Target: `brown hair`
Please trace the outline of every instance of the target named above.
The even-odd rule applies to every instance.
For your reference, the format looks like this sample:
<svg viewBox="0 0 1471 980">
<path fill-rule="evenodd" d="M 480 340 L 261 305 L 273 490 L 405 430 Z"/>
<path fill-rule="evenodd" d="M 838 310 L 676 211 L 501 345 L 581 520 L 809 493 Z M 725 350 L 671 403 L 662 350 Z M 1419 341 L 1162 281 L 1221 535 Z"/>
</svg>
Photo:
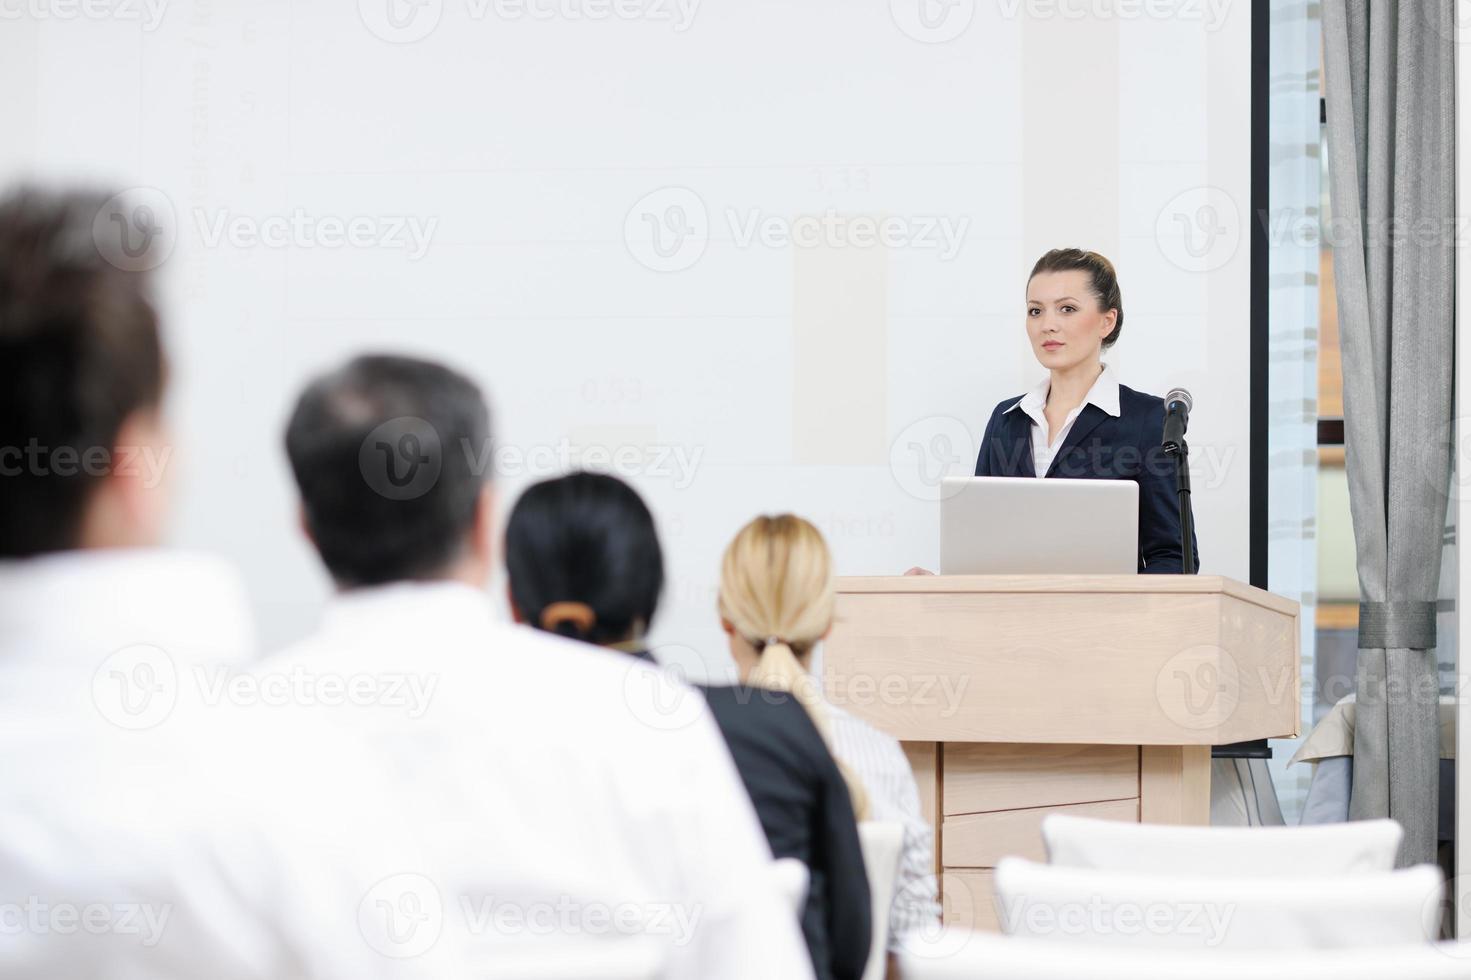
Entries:
<svg viewBox="0 0 1471 980">
<path fill-rule="evenodd" d="M 1121 333 L 1124 317 L 1121 294 L 1114 266 L 1107 258 L 1096 252 L 1073 248 L 1048 250 L 1035 264 L 1028 278 L 1028 282 L 1041 272 L 1083 271 L 1088 274 L 1090 289 L 1099 303 L 1102 311 L 1115 310 L 1117 315 L 1113 330 L 1102 342 L 1103 349 L 1108 349 L 1116 343 Z"/>
<path fill-rule="evenodd" d="M 119 431 L 130 414 L 158 407 L 166 374 L 157 317 L 150 298 L 148 275 L 112 264 L 104 255 L 93 229 L 110 196 L 104 192 L 51 192 L 23 186 L 0 197 L 0 423 L 0 557 L 18 557 L 75 547 L 87 503 L 100 475 L 92 466 L 27 466 L 16 463 L 15 454 L 33 445 L 49 453 L 104 454 L 110 472 Z"/>
</svg>

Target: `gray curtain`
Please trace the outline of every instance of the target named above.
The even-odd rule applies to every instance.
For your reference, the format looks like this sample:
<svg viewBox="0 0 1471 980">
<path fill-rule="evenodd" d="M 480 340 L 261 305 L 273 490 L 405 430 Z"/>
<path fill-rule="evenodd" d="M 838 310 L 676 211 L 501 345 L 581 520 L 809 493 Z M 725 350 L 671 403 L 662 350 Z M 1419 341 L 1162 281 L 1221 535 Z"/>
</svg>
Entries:
<svg viewBox="0 0 1471 980">
<path fill-rule="evenodd" d="M 1453 59 L 1453 0 L 1326 0 L 1322 9 L 1332 227 L 1344 380 L 1345 445 L 1361 594 L 1355 748 L 1350 818 L 1393 817 L 1405 826 L 1401 865 L 1435 861 L 1438 741 L 1435 611 L 1449 479 L 1452 401 L 1454 216 Z"/>
</svg>

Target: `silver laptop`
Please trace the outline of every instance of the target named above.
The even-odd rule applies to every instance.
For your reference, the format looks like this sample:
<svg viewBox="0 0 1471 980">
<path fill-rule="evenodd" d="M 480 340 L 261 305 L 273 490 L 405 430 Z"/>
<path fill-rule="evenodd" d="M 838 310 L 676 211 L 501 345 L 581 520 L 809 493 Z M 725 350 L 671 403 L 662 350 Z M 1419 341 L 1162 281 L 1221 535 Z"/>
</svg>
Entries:
<svg viewBox="0 0 1471 980">
<path fill-rule="evenodd" d="M 1130 480 L 1087 480 L 981 477 L 955 477 L 942 480 L 940 574 L 1130 574 L 1138 572 L 1138 485 Z"/>
</svg>

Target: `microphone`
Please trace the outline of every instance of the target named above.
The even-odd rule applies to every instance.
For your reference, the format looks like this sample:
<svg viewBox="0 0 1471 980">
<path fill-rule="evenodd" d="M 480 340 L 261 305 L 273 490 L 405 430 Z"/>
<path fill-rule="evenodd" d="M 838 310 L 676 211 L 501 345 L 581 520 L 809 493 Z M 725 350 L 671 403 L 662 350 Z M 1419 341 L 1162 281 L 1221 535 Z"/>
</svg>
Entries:
<svg viewBox="0 0 1471 980">
<path fill-rule="evenodd" d="M 1162 446 L 1169 453 L 1179 452 L 1188 423 L 1189 414 L 1193 407 L 1193 399 L 1187 390 L 1178 387 L 1171 390 L 1164 398 L 1165 412 Z"/>
</svg>

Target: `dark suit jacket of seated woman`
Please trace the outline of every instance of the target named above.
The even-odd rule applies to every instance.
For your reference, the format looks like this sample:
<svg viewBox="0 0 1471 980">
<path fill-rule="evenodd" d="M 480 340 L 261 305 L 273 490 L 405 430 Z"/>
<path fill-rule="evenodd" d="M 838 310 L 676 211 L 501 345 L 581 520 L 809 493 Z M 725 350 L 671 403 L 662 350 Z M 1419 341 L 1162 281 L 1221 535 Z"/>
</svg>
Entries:
<svg viewBox="0 0 1471 980">
<path fill-rule="evenodd" d="M 1117 384 L 1116 412 L 1108 393 L 1084 404 L 1064 442 L 1057 449 L 1045 476 L 1049 478 L 1092 479 L 1130 479 L 1139 484 L 1138 573 L 1181 573 L 1183 569 L 1175 462 L 1162 451 L 1164 404 L 1161 398 Z M 1033 421 L 1023 403 L 1036 392 L 1008 399 L 996 406 L 987 425 L 976 463 L 975 476 L 1036 477 L 1033 448 Z"/>
<path fill-rule="evenodd" d="M 872 923 L 869 890 L 855 817 L 846 782 L 818 730 L 801 704 L 789 693 L 744 686 L 701 687 L 714 718 L 725 739 L 776 858 L 795 857 L 809 868 L 810 882 L 801 922 L 818 980 L 860 978 L 868 957 Z"/>
</svg>

